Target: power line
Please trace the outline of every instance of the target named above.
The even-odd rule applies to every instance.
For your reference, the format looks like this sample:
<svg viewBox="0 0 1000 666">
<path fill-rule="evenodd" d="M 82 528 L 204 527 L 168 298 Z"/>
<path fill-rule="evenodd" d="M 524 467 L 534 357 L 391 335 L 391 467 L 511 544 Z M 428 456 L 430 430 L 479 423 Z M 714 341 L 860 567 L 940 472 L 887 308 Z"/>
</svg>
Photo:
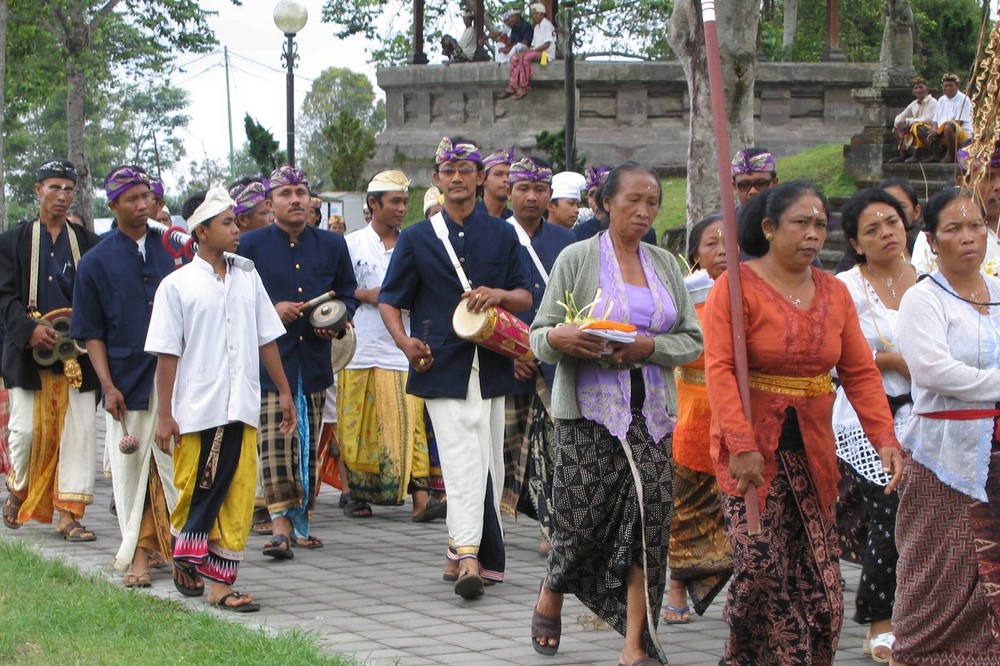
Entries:
<svg viewBox="0 0 1000 666">
<path fill-rule="evenodd" d="M 248 57 L 242 55 L 236 52 L 231 50 L 230 55 L 247 61 L 258 66 L 280 74 L 283 76 L 287 73 L 285 70 L 270 66 Z M 294 77 L 311 84 L 314 80 L 313 78 L 306 77 L 299 74 L 294 74 Z"/>
</svg>

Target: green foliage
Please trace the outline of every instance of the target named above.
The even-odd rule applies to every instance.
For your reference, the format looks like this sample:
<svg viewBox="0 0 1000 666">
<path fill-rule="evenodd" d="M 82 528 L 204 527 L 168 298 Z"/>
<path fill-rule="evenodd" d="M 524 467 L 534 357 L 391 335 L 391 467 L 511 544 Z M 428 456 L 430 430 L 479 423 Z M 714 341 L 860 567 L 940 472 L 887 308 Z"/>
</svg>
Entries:
<svg viewBox="0 0 1000 666">
<path fill-rule="evenodd" d="M 273 138 L 272 133 L 255 120 L 247 112 L 244 119 L 245 130 L 247 138 L 247 149 L 261 176 L 266 178 L 279 166 L 285 164 L 287 160 L 285 151 L 279 151 L 279 142 Z"/>
<path fill-rule="evenodd" d="M 40 664 L 88 664 L 125 665 L 139 663 L 154 665 L 195 664 L 280 664 L 284 666 L 347 666 L 355 661 L 323 652 L 315 636 L 298 631 L 280 632 L 275 635 L 202 612 L 194 612 L 177 603 L 156 598 L 151 595 L 134 593 L 56 562 L 45 560 L 23 545 L 0 540 L 0 658 L 0 662 L 17 666 Z"/>
<path fill-rule="evenodd" d="M 566 131 L 564 126 L 557 132 L 543 131 L 535 136 L 536 149 L 544 152 L 555 173 L 568 170 L 576 171 L 582 173 L 586 165 L 586 156 L 577 155 L 575 165 L 571 168 L 567 168 L 565 164 L 566 156 Z"/>
<path fill-rule="evenodd" d="M 915 65 L 917 72 L 927 79 L 933 90 L 938 91 L 940 78 L 944 73 L 953 72 L 961 76 L 963 89 L 968 82 L 976 56 L 976 49 L 982 17 L 980 3 L 976 0 L 910 0 L 918 29 L 918 38 L 915 44 Z"/>
<path fill-rule="evenodd" d="M 364 170 L 366 161 L 374 155 L 375 133 L 357 117 L 346 110 L 341 110 L 337 121 L 323 130 L 324 137 L 332 144 L 337 157 L 330 169 L 329 173 L 331 186 L 336 189 L 352 191 L 361 189 L 366 181 Z"/>
</svg>

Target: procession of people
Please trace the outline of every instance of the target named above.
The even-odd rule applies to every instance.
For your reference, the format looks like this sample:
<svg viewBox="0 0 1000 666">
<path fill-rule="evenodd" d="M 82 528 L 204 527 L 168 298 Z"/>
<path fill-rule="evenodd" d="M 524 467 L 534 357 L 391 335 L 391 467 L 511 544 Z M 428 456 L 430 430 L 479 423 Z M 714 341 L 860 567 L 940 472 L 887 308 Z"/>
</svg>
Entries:
<svg viewBox="0 0 1000 666">
<path fill-rule="evenodd" d="M 730 628 L 722 665 L 833 664 L 845 617 L 840 557 L 852 548 L 863 569 L 854 620 L 868 627 L 865 648 L 876 662 L 1000 665 L 999 519 L 992 503 L 1000 500 L 1000 281 L 983 268 L 998 225 L 1000 150 L 987 161 L 959 153 L 963 185 L 935 195 L 921 212 L 930 266 L 910 264 L 921 209 L 905 180 L 860 192 L 842 207 L 851 267 L 836 278 L 815 265 L 833 217 L 823 192 L 804 180 L 778 183 L 773 154 L 759 147 L 739 151 L 730 170 L 740 196 L 740 275 L 729 275 L 722 220 L 716 214 L 693 225 L 685 261 L 656 245 L 653 227 L 665 196 L 654 173 L 634 161 L 556 174 L 545 160 L 445 136 L 434 153 L 433 190 L 421 201 L 426 218 L 404 228 L 411 179 L 401 170 L 378 171 L 366 185 L 367 225 L 346 235 L 314 226 L 309 176 L 295 167 L 190 194 L 182 209 L 187 233 L 155 225 L 162 188 L 138 165 L 117 166 L 103 181 L 115 227 L 102 239 L 66 220 L 79 177 L 71 162 L 52 158 L 37 168 L 38 217 L 0 235 L 0 311 L 3 323 L 3 379 L 9 406 L 4 524 L 51 523 L 67 541 L 120 540 L 113 564 L 125 587 L 150 587 L 152 567 L 170 565 L 176 592 L 240 614 L 260 609 L 251 591 L 236 589 L 240 565 L 247 556 L 285 561 L 325 543 L 310 527 L 322 483 L 335 483 L 346 516 L 363 520 L 378 506 L 412 505 L 412 521 L 448 523 L 441 564 L 427 567 L 468 604 L 508 577 L 503 522 L 519 515 L 537 520 L 542 581 L 533 610 L 526 609 L 525 638 L 541 656 L 560 651 L 563 600 L 570 593 L 622 636 L 619 663 L 634 666 L 668 663 L 657 626 L 694 622 L 728 586 L 723 616 Z M 104 465 L 112 481 L 120 535 L 96 534 L 81 522 L 94 496 L 98 417 L 105 421 Z M 728 284 L 742 281 L 750 413 L 743 413 Z M 250 531 L 267 526 L 264 550 L 246 554 Z"/>
</svg>

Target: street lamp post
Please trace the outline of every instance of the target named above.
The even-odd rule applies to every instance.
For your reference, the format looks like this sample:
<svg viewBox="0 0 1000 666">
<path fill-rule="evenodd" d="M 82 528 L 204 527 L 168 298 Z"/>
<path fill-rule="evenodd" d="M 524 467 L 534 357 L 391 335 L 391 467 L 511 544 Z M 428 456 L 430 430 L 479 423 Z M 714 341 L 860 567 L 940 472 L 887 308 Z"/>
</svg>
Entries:
<svg viewBox="0 0 1000 666">
<path fill-rule="evenodd" d="M 565 169 L 571 171 L 575 170 L 576 162 L 576 92 L 575 59 L 573 51 L 573 15 L 576 4 L 573 0 L 564 0 L 561 4 L 564 11 L 565 31 L 564 76 L 566 117 L 565 122 Z"/>
<path fill-rule="evenodd" d="M 274 24 L 282 31 L 287 40 L 284 46 L 282 57 L 286 71 L 286 106 L 287 128 L 287 159 L 290 166 L 295 166 L 294 94 L 294 74 L 295 62 L 298 58 L 296 45 L 294 39 L 295 35 L 302 30 L 308 20 L 308 13 L 305 6 L 295 0 L 281 0 L 275 7 L 273 13 Z"/>
</svg>

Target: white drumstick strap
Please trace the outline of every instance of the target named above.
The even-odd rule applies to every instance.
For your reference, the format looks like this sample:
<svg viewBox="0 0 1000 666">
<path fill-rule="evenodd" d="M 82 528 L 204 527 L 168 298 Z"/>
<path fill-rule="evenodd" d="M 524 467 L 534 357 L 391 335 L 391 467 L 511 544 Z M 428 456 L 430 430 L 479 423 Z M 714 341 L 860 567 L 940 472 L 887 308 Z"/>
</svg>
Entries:
<svg viewBox="0 0 1000 666">
<path fill-rule="evenodd" d="M 441 240 L 451 263 L 463 288 L 464 292 L 468 292 L 472 290 L 471 284 L 458 258 L 454 248 L 450 240 L 446 224 L 442 214 L 440 212 L 431 217 L 430 221 L 437 237 Z"/>
<path fill-rule="evenodd" d="M 516 221 L 513 216 L 507 220 L 514 228 L 521 244 L 527 251 L 531 258 L 536 268 L 539 272 L 546 287 L 549 277 L 548 273 L 532 245 L 530 238 L 524 228 Z"/>
</svg>

